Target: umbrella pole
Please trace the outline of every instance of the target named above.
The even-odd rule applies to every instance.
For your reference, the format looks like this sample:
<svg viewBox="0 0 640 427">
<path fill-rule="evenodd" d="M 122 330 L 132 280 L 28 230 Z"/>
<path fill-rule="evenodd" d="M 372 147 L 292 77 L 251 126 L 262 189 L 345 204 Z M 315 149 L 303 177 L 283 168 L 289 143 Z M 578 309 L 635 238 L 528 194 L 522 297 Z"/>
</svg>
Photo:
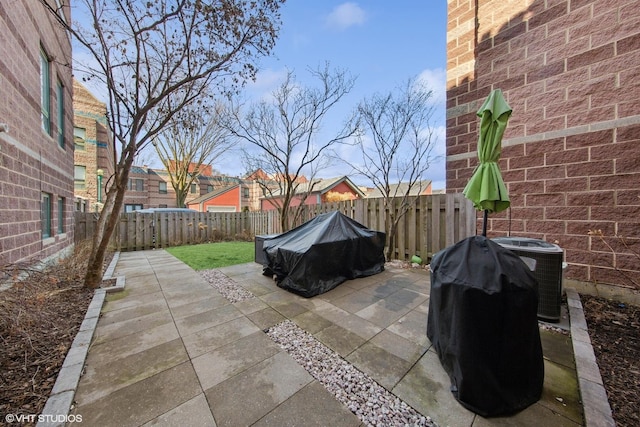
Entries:
<svg viewBox="0 0 640 427">
<path fill-rule="evenodd" d="M 482 236 L 486 237 L 487 231 L 488 214 L 488 210 L 484 210 L 483 227 L 482 232 Z"/>
</svg>

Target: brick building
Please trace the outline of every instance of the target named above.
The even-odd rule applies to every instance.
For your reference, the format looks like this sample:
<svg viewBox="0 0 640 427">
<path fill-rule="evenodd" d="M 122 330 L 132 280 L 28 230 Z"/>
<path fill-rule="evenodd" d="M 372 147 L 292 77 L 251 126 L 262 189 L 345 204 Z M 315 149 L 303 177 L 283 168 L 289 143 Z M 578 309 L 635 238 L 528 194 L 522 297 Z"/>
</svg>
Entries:
<svg viewBox="0 0 640 427">
<path fill-rule="evenodd" d="M 75 148 L 74 169 L 75 211 L 101 211 L 105 195 L 105 188 L 110 184 L 115 168 L 114 145 L 106 117 L 106 105 L 100 101 L 78 81 L 74 79 L 73 84 L 74 92 L 73 97 L 74 119 L 73 131 Z M 176 198 L 167 170 L 149 168 L 145 166 L 133 166 L 130 172 L 127 192 L 125 193 L 124 212 L 145 208 L 176 207 Z M 209 166 L 204 168 L 197 181 L 191 186 L 187 201 L 193 200 L 213 191 L 231 185 L 235 185 L 241 182 L 238 178 L 214 176 L 212 168 Z M 245 206 L 250 202 L 243 199 Z"/>
<path fill-rule="evenodd" d="M 340 195 L 346 199 L 354 200 L 366 197 L 366 194 L 346 176 L 327 179 L 323 179 L 319 178 L 312 181 L 307 181 L 305 177 L 303 182 L 298 185 L 296 193 L 292 196 L 289 207 L 294 207 L 299 206 L 303 203 L 306 205 L 314 205 L 326 203 L 331 192 Z M 260 198 L 261 207 L 260 211 L 269 211 L 277 209 L 282 206 L 283 197 L 277 188 L 271 195 Z"/>
<path fill-rule="evenodd" d="M 74 177 L 75 209 L 81 211 L 97 211 L 101 210 L 105 195 L 104 189 L 115 170 L 114 147 L 106 116 L 106 105 L 100 101 L 79 82 L 73 79 L 73 92 L 74 123 L 73 132 L 75 149 L 74 160 Z"/>
<path fill-rule="evenodd" d="M 44 260 L 62 254 L 73 246 L 74 239 L 73 216 L 73 134 L 71 48 L 70 37 L 49 10 L 39 0 L 0 1 L 0 27 L 3 33 L 0 42 L 0 266 L 11 263 Z M 71 13 L 67 1 L 64 6 L 58 9 L 59 17 L 69 22 Z M 52 7 L 56 8 L 56 1 L 48 0 Z"/>
<path fill-rule="evenodd" d="M 222 187 L 197 198 L 186 201 L 186 207 L 201 212 L 240 212 L 244 209 L 249 210 L 248 204 L 243 205 L 243 195 L 248 200 L 248 194 L 243 194 L 243 186 L 239 184 L 232 186 Z M 244 191 L 248 191 L 247 187 Z"/>
<path fill-rule="evenodd" d="M 171 184 L 169 176 L 166 170 L 149 168 L 145 166 L 133 166 L 130 172 L 128 189 L 125 195 L 124 208 L 125 212 L 146 208 L 170 208 L 177 207 L 175 192 Z M 213 175 L 211 168 L 205 168 L 203 174 L 199 175 L 197 180 L 191 186 L 185 202 L 187 204 L 208 194 L 232 187 L 238 187 L 239 197 L 239 210 L 254 210 L 251 205 L 257 202 L 250 199 L 250 190 L 253 183 L 239 178 L 225 176 Z"/>
<path fill-rule="evenodd" d="M 557 243 L 564 249 L 568 265 L 564 277 L 579 286 L 591 283 L 604 283 L 628 286 L 640 280 L 640 169 L 640 9 L 636 0 L 489 0 L 480 2 L 469 0 L 448 0 L 447 61 L 447 191 L 462 192 L 477 163 L 478 109 L 492 89 L 501 88 L 513 111 L 504 138 L 500 166 L 511 196 L 512 208 L 505 212 L 490 215 L 489 234 L 534 237 Z M 601 230 L 615 249 L 613 253 L 598 237 L 589 235 L 589 230 Z M 615 235 L 622 235 L 635 252 L 625 247 Z"/>
</svg>

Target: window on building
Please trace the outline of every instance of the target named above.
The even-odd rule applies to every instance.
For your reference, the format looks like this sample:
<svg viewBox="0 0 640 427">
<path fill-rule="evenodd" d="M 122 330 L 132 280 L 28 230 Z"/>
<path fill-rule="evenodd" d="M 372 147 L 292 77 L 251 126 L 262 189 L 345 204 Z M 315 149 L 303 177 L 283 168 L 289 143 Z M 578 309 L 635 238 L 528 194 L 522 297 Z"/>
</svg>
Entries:
<svg viewBox="0 0 640 427">
<path fill-rule="evenodd" d="M 60 234 L 64 233 L 64 201 L 65 199 L 61 197 L 58 197 L 58 209 L 57 216 L 58 220 L 57 221 L 58 226 L 57 229 L 57 233 Z"/>
<path fill-rule="evenodd" d="M 143 205 L 141 204 L 125 204 L 124 209 L 126 213 L 131 212 L 138 210 L 143 209 Z"/>
<path fill-rule="evenodd" d="M 167 204 L 159 204 L 159 206 L 157 207 L 162 208 L 166 208 L 168 207 Z"/>
<path fill-rule="evenodd" d="M 207 193 L 209 193 L 213 191 L 213 186 L 211 185 L 207 185 Z"/>
<path fill-rule="evenodd" d="M 243 198 L 248 199 L 250 197 L 249 188 L 245 187 L 243 187 L 242 190 Z"/>
<path fill-rule="evenodd" d="M 85 151 L 86 149 L 86 129 L 84 128 L 74 127 L 74 140 L 75 150 L 78 151 Z"/>
<path fill-rule="evenodd" d="M 135 178 L 129 178 L 128 182 L 128 186 L 127 189 L 131 191 L 135 191 L 140 192 L 144 191 L 144 181 L 143 179 Z"/>
<path fill-rule="evenodd" d="M 86 187 L 86 166 L 80 165 L 74 165 L 74 189 L 85 189 Z"/>
<path fill-rule="evenodd" d="M 51 237 L 51 194 L 47 193 L 42 193 L 41 198 L 41 219 L 42 239 Z"/>
<path fill-rule="evenodd" d="M 191 194 L 196 194 L 197 192 L 197 184 L 191 184 L 190 191 Z"/>
<path fill-rule="evenodd" d="M 167 183 L 163 181 L 160 181 L 159 184 L 159 193 L 162 194 L 167 194 Z"/>
<path fill-rule="evenodd" d="M 81 212 L 86 212 L 86 201 L 87 200 L 78 198 L 75 202 L 75 210 Z"/>
<path fill-rule="evenodd" d="M 41 48 L 40 55 L 40 66 L 41 88 L 41 118 L 43 130 L 49 134 L 51 133 L 50 112 L 51 107 L 50 102 L 50 64 L 48 56 Z"/>
<path fill-rule="evenodd" d="M 64 133 L 65 129 L 64 128 L 64 87 L 59 79 L 57 80 L 56 85 L 57 114 L 57 137 L 58 143 L 61 148 L 65 148 Z"/>
</svg>

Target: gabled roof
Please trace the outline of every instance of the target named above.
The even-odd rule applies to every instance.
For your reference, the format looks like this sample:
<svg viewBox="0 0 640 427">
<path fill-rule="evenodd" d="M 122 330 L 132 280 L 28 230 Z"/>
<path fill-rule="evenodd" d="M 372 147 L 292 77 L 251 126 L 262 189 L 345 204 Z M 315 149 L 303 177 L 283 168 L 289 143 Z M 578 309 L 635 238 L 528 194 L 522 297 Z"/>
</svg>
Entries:
<svg viewBox="0 0 640 427">
<path fill-rule="evenodd" d="M 423 181 L 418 181 L 413 185 L 409 194 L 410 196 L 414 196 L 421 195 L 431 184 L 431 180 L 421 180 Z M 400 196 L 405 194 L 408 187 L 408 183 L 400 183 L 396 184 L 390 184 L 390 195 L 392 196 L 395 194 Z M 375 188 L 365 197 L 370 198 L 378 198 L 383 197 L 382 192 L 377 188 Z"/>
<path fill-rule="evenodd" d="M 249 180 L 258 181 L 267 181 L 282 182 L 287 181 L 284 179 L 285 175 L 283 174 L 268 175 L 263 169 L 258 169 L 246 175 L 245 179 Z M 299 183 L 303 183 L 308 182 L 307 176 L 301 175 L 295 177 L 294 174 L 289 174 L 289 176 L 293 181 Z"/>
<path fill-rule="evenodd" d="M 262 169 L 258 169 L 246 175 L 245 179 L 250 180 L 268 180 L 269 178 L 268 174 L 263 170 Z"/>
<path fill-rule="evenodd" d="M 326 179 L 314 179 L 314 180 L 302 183 L 297 188 L 295 194 L 305 194 L 313 186 L 312 194 L 324 194 L 330 191 L 338 185 L 343 182 L 347 185 L 357 194 L 361 197 L 365 197 L 367 195 L 346 176 Z M 280 190 L 275 190 L 271 195 L 264 198 L 272 198 L 281 196 Z"/>
<path fill-rule="evenodd" d="M 214 175 L 213 174 L 212 165 L 202 164 L 197 168 L 197 163 L 191 162 L 188 167 L 188 172 L 193 173 L 197 169 L 199 169 L 199 175 L 206 177 L 210 177 Z M 168 161 L 170 170 L 175 170 L 177 166 L 176 160 L 171 159 Z"/>
<path fill-rule="evenodd" d="M 205 194 L 201 196 L 190 201 L 186 202 L 187 205 L 192 204 L 202 203 L 234 189 L 240 185 L 238 184 L 227 187 L 221 188 Z"/>
<path fill-rule="evenodd" d="M 130 170 L 130 175 L 133 174 L 148 174 L 149 169 L 139 166 L 132 166 Z"/>
</svg>

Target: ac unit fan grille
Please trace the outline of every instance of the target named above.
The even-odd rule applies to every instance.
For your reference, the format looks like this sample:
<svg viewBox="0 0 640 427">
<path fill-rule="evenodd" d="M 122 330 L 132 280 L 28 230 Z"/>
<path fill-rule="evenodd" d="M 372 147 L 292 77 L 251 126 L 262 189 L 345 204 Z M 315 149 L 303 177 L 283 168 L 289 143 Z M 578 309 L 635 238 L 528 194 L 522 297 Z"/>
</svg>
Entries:
<svg viewBox="0 0 640 427">
<path fill-rule="evenodd" d="M 538 282 L 538 290 L 539 294 L 538 305 L 538 317 L 543 320 L 558 322 L 560 319 L 560 310 L 562 291 L 562 270 L 563 252 L 547 253 L 543 253 L 539 251 L 528 251 L 524 249 L 510 247 L 508 248 L 518 255 L 536 259 L 536 266 L 533 272 L 534 276 Z"/>
</svg>

